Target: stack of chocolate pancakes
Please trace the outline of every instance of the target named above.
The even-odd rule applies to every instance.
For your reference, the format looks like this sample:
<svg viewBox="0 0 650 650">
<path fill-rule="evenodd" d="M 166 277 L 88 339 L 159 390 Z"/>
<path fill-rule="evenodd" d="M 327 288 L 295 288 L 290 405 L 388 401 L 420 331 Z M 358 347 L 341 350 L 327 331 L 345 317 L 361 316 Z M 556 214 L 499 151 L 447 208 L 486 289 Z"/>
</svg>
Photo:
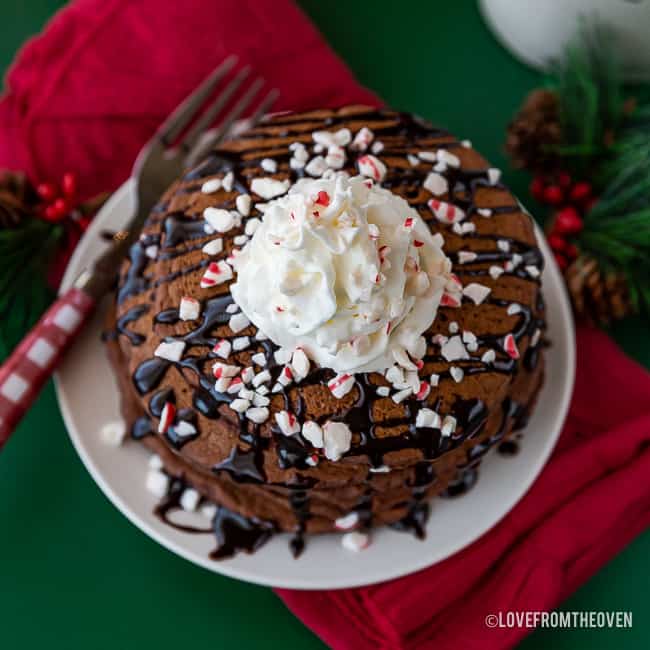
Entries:
<svg viewBox="0 0 650 650">
<path fill-rule="evenodd" d="M 422 533 L 432 496 L 455 494 L 473 480 L 480 457 L 525 424 L 543 380 L 544 306 L 539 279 L 543 263 L 530 218 L 500 181 L 498 172 L 465 142 L 408 114 L 351 105 L 345 108 L 275 116 L 220 147 L 173 185 L 152 212 L 122 268 L 108 339 L 109 355 L 121 387 L 124 413 L 133 435 L 161 458 L 165 472 L 218 506 L 215 524 L 223 548 L 249 547 L 272 531 L 295 532 L 299 550 L 303 534 L 391 525 Z M 419 391 L 399 390 L 383 372 L 355 373 L 344 395 L 327 386 L 338 373 L 308 361 L 308 371 L 283 380 L 293 360 L 240 312 L 228 289 L 237 278 L 237 256 L 257 227 L 270 197 L 253 192 L 253 179 L 296 180 L 342 173 L 363 176 L 407 200 L 434 233 L 440 233 L 460 293 L 443 298 L 431 327 L 425 332 L 426 352 L 414 362 L 421 382 Z M 336 457 L 311 443 L 300 427 L 305 422 L 343 422 L 352 434 L 348 448 Z M 234 408 L 236 383 L 257 395 L 247 411 Z M 221 223 L 210 225 L 203 214 L 208 207 L 220 210 Z M 249 531 L 240 542 L 225 539 L 226 531 Z M 336 161 L 330 156 L 321 132 L 331 134 Z M 225 383 L 219 378 L 224 367 L 238 369 Z M 286 431 L 287 413 L 294 428 Z M 429 417 L 417 417 L 423 408 Z"/>
</svg>

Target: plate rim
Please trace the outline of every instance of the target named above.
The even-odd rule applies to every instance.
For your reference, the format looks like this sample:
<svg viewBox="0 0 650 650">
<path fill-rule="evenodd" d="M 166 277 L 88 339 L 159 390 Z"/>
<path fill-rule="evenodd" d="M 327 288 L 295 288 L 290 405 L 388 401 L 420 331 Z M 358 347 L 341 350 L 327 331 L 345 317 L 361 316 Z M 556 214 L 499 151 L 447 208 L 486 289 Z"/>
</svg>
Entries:
<svg viewBox="0 0 650 650">
<path fill-rule="evenodd" d="M 575 381 L 575 327 L 566 291 L 541 229 L 535 224 L 536 234 L 550 273 L 554 274 L 554 283 L 559 286 L 558 301 L 567 350 L 565 384 L 561 399 L 553 419 L 554 429 L 528 475 L 502 512 L 486 527 L 467 539 L 452 551 L 431 562 L 406 561 L 397 567 L 390 565 L 382 575 L 354 580 L 354 576 L 343 579 L 335 577 L 328 583 L 320 582 L 316 585 L 308 578 L 273 579 L 238 566 L 232 566 L 227 562 L 218 562 L 189 549 L 154 528 L 144 519 L 113 489 L 110 482 L 96 464 L 79 431 L 74 424 L 73 407 L 65 394 L 64 381 L 60 370 L 54 374 L 56 396 L 69 437 L 84 466 L 105 496 L 132 524 L 168 550 L 210 571 L 233 578 L 268 587 L 302 590 L 337 589 L 361 587 L 388 581 L 425 569 L 449 558 L 471 545 L 502 521 L 528 492 L 544 468 L 557 442 L 568 412 Z M 103 228 L 102 222 L 110 217 L 117 206 L 135 192 L 135 181 L 129 178 L 111 196 L 96 216 L 85 236 Z M 61 284 L 60 293 L 72 285 L 85 248 L 82 240 L 71 257 Z M 333 543 L 340 544 L 337 538 Z M 289 556 L 290 561 L 296 561 Z"/>
</svg>

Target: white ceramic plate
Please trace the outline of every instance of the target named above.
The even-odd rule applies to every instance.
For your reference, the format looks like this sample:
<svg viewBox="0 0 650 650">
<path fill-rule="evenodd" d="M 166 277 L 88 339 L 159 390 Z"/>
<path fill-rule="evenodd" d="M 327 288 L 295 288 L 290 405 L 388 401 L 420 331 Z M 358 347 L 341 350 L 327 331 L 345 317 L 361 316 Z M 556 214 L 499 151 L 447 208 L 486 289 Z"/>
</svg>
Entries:
<svg viewBox="0 0 650 650">
<path fill-rule="evenodd" d="M 574 333 L 571 315 L 562 280 L 546 244 L 541 242 L 547 265 L 543 278 L 548 312 L 549 334 L 553 344 L 547 353 L 547 377 L 536 409 L 529 423 L 518 454 L 507 459 L 491 452 L 482 464 L 477 488 L 462 497 L 448 500 L 436 499 L 428 525 L 426 541 L 419 541 L 412 535 L 388 529 L 374 530 L 370 547 L 361 553 L 353 553 L 342 548 L 338 534 L 309 537 L 305 553 L 295 560 L 289 551 L 287 534 L 276 536 L 253 555 L 242 554 L 224 561 L 211 561 L 207 555 L 216 546 L 212 535 L 185 534 L 161 522 L 153 513 L 156 500 L 145 488 L 148 453 L 142 445 L 128 442 L 118 449 L 101 442 L 98 432 L 103 424 L 119 418 L 119 394 L 99 338 L 105 311 L 101 308 L 68 356 L 56 377 L 58 399 L 71 439 L 86 467 L 105 494 L 127 518 L 158 542 L 179 555 L 212 571 L 263 585 L 303 589 L 344 588 L 379 582 L 414 572 L 446 558 L 471 543 L 497 523 L 524 495 L 543 467 L 556 441 L 566 414 L 574 380 Z M 128 181 L 111 198 L 98 215 L 75 252 L 64 279 L 63 288 L 67 288 L 82 268 L 106 245 L 99 236 L 103 229 L 117 230 L 125 226 L 134 204 L 133 186 Z"/>
</svg>

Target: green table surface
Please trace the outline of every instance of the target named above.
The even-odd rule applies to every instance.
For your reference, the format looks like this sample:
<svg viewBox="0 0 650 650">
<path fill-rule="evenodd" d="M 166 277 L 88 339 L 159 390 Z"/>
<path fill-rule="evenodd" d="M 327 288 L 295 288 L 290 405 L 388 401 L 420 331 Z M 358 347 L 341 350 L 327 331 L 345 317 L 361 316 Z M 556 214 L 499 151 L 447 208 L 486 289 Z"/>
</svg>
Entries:
<svg viewBox="0 0 650 650">
<path fill-rule="evenodd" d="M 202 648 L 263 647 L 319 648 L 324 645 L 288 611 L 271 590 L 213 574 L 173 555 L 136 529 L 106 499 L 85 470 L 69 442 L 50 383 L 0 457 L 0 648 L 14 649 L 35 648 L 182 648 L 185 641 Z M 425 2 L 386 0 L 301 0 L 301 5 L 360 79 L 394 106 L 414 111 L 472 140 L 475 146 L 505 171 L 505 179 L 530 206 L 526 175 L 510 171 L 502 150 L 505 126 L 526 91 L 539 83 L 539 74 L 515 61 L 493 38 L 485 26 L 473 1 Z M 520 645 L 525 649 L 591 647 L 650 648 L 650 533 L 645 532 L 560 607 L 567 610 L 632 610 L 635 627 L 627 630 L 537 630 Z M 53 12 L 65 3 L 58 0 L 3 0 L 0 24 L 0 68 L 4 70 L 25 38 L 38 32 Z M 617 326 L 613 336 L 634 357 L 650 367 L 650 343 L 641 322 L 631 320 Z"/>
</svg>

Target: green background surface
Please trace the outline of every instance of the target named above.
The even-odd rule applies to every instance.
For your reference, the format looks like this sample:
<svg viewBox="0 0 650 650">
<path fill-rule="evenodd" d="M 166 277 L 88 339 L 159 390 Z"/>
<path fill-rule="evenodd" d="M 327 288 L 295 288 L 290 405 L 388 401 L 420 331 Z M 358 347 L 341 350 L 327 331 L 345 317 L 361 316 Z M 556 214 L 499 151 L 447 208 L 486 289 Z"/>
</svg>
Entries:
<svg viewBox="0 0 650 650">
<path fill-rule="evenodd" d="M 50 383 L 0 457 L 0 648 L 93 648 L 182 648 L 188 643 L 203 648 L 242 647 L 323 648 L 323 644 L 289 612 L 270 590 L 215 575 L 171 554 L 136 529 L 107 501 L 85 470 L 69 442 Z M 472 0 L 418 3 L 392 0 L 336 1 L 302 0 L 301 4 L 339 54 L 346 60 L 359 78 L 393 106 L 412 110 L 472 140 L 474 145 L 505 171 L 505 180 L 530 204 L 525 175 L 510 172 L 502 152 L 504 128 L 526 91 L 540 82 L 538 74 L 515 61 L 489 34 Z M 644 533 L 561 606 L 567 610 L 632 610 L 635 622 L 632 630 L 538 630 L 520 645 L 527 650 L 546 648 L 650 648 L 650 533 Z M 39 31 L 50 15 L 64 3 L 59 0 L 2 0 L 0 12 L 0 70 L 5 70 L 23 40 Z M 617 326 L 614 337 L 632 355 L 650 367 L 650 343 L 641 323 L 633 320 Z"/>
</svg>

